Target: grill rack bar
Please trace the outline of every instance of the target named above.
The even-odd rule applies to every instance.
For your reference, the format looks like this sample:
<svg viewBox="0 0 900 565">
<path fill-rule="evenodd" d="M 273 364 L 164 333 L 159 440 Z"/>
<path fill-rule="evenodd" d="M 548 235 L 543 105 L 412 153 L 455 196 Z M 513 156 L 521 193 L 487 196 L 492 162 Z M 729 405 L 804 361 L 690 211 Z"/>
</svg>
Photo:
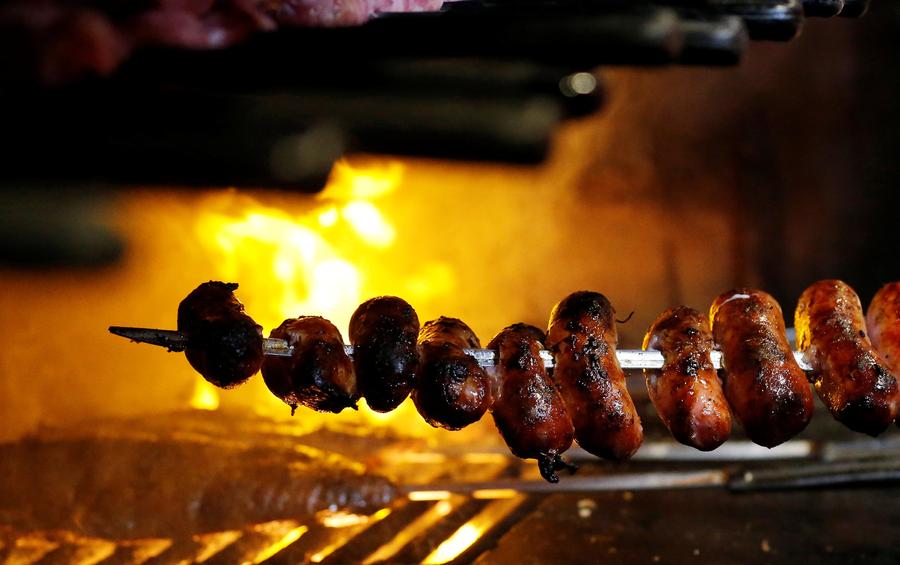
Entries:
<svg viewBox="0 0 900 565">
<path fill-rule="evenodd" d="M 189 346 L 189 337 L 177 331 L 156 329 L 112 326 L 108 330 L 114 334 L 138 342 L 164 347 L 170 352 L 183 351 Z M 649 369 L 660 369 L 663 365 L 664 359 L 660 352 L 653 350 L 622 349 L 615 352 L 621 368 L 628 370 Z M 265 355 L 287 357 L 292 354 L 292 349 L 285 340 L 273 338 L 264 338 L 263 343 Z M 475 358 L 481 366 L 492 367 L 496 365 L 496 351 L 488 349 L 464 349 L 465 353 Z M 796 351 L 792 354 L 803 371 L 813 370 L 802 352 Z M 540 355 L 545 367 L 550 368 L 554 367 L 554 360 L 550 351 L 541 350 Z M 711 361 L 715 369 L 723 368 L 721 351 L 711 351 Z M 353 356 L 353 345 L 344 345 L 346 355 Z"/>
</svg>

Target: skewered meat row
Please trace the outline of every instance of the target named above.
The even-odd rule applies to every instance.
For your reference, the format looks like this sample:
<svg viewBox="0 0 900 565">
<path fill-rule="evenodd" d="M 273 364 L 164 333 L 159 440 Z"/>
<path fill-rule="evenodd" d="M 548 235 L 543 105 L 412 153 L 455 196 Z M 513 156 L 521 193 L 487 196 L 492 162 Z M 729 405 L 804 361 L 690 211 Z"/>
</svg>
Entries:
<svg viewBox="0 0 900 565">
<path fill-rule="evenodd" d="M 677 441 L 703 451 L 714 450 L 730 437 L 732 426 L 732 416 L 718 377 L 710 358 L 713 347 L 713 340 L 707 317 L 696 310 L 683 306 L 666 310 L 653 322 L 644 339 L 643 349 L 659 350 L 664 356 L 664 365 L 660 370 L 644 369 L 649 396 L 661 419 Z"/>
<path fill-rule="evenodd" d="M 814 370 L 814 383 L 820 397 L 833 416 L 852 430 L 876 436 L 882 432 L 896 419 L 900 398 L 897 383 L 885 361 L 877 353 L 866 335 L 862 306 L 856 293 L 845 283 L 835 280 L 824 280 L 811 285 L 802 293 L 795 315 L 798 348 L 809 356 Z"/>
<path fill-rule="evenodd" d="M 562 465 L 558 455 L 566 444 L 569 425 L 583 449 L 609 459 L 626 459 L 642 444 L 642 429 L 616 356 L 615 310 L 599 292 L 575 292 L 554 307 L 546 339 L 536 328 L 516 324 L 501 332 L 490 344 L 498 364 L 493 372 L 486 371 L 464 350 L 480 348 L 478 337 L 460 320 L 444 317 L 425 323 L 419 332 L 417 348 L 412 345 L 418 321 L 413 308 L 397 297 L 382 297 L 365 302 L 354 315 L 350 326 L 355 360 L 347 357 L 339 331 L 322 317 L 303 317 L 287 321 L 270 335 L 284 339 L 293 347 L 290 358 L 266 356 L 262 372 L 271 390 L 290 405 L 337 412 L 364 396 L 371 405 L 386 411 L 402 402 L 410 391 L 421 416 L 433 426 L 457 430 L 477 420 L 490 408 L 501 433 L 514 453 L 537 458 L 548 481 Z M 781 308 L 771 296 L 759 290 L 739 289 L 720 295 L 711 306 L 711 329 L 702 315 L 683 306 L 665 311 L 649 329 L 643 348 L 662 352 L 663 368 L 646 372 L 648 390 L 662 420 L 677 440 L 700 449 L 713 449 L 729 438 L 732 411 L 752 441 L 772 448 L 804 430 L 812 415 L 813 400 L 809 385 L 788 344 Z M 877 434 L 897 414 L 891 391 L 896 391 L 896 380 L 885 363 L 865 365 L 878 357 L 864 339 L 859 302 L 845 284 L 825 281 L 810 288 L 835 288 L 825 299 L 804 295 L 796 317 L 801 342 L 822 386 L 859 397 L 885 400 L 888 409 L 870 416 L 883 424 L 878 431 L 852 412 L 832 411 L 851 428 Z M 896 288 L 888 287 L 869 311 L 881 340 L 895 344 L 899 321 Z M 860 362 L 853 364 L 828 348 L 852 337 Z M 721 348 L 723 388 L 709 358 L 714 342 Z M 540 349 L 542 340 L 556 362 L 553 374 L 546 375 Z M 862 362 L 876 377 L 862 383 L 854 372 Z M 856 300 L 855 310 L 846 306 L 850 297 Z M 842 365 L 827 361 L 836 354 Z M 832 408 L 833 395 L 822 399 Z"/>
<path fill-rule="evenodd" d="M 793 437 L 806 427 L 812 416 L 814 401 L 806 376 L 795 360 L 786 336 L 785 325 L 781 309 L 773 297 L 763 291 L 747 289 L 738 289 L 720 295 L 713 303 L 710 315 L 714 340 L 722 349 L 725 379 L 725 395 L 751 441 L 767 447 L 774 447 Z"/>
</svg>

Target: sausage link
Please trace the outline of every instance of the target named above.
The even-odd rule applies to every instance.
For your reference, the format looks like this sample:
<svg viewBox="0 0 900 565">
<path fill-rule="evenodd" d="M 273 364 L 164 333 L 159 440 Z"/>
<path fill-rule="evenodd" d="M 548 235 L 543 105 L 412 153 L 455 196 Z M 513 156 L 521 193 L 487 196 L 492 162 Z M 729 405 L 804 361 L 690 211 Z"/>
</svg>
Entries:
<svg viewBox="0 0 900 565">
<path fill-rule="evenodd" d="M 288 319 L 270 333 L 270 337 L 286 340 L 293 349 L 291 357 L 268 356 L 262 366 L 263 378 L 270 391 L 294 410 L 299 404 L 318 411 L 337 413 L 348 407 L 355 409 L 359 396 L 352 362 L 345 352 L 343 340 L 339 330 L 329 321 L 319 316 L 303 316 L 293 319 Z"/>
<path fill-rule="evenodd" d="M 839 280 L 824 280 L 815 283 L 806 289 L 800 297 L 795 316 L 798 348 L 805 353 L 814 370 L 814 383 L 819 396 L 835 418 L 852 430 L 876 436 L 885 430 L 896 419 L 900 397 L 897 383 L 887 364 L 878 354 L 865 334 L 865 322 L 859 298 L 850 286 Z"/>
<path fill-rule="evenodd" d="M 560 391 L 574 426 L 576 441 L 588 452 L 607 459 L 625 460 L 635 453 L 643 441 L 643 432 L 640 420 L 626 386 L 625 376 L 616 357 L 617 332 L 614 319 L 615 311 L 606 297 L 596 292 L 581 291 L 571 294 L 555 306 L 551 314 L 546 345 L 556 359 L 553 379 Z"/>
<path fill-rule="evenodd" d="M 559 479 L 554 471 L 570 466 L 561 460 L 561 456 L 572 444 L 574 433 L 573 425 L 561 397 L 549 377 L 540 356 L 544 333 L 536 327 L 524 324 L 516 324 L 503 329 L 487 346 L 497 352 L 498 395 L 491 409 L 497 427 L 513 454 L 522 458 L 533 458 L 538 460 L 540 472 L 547 481 L 555 484 Z"/>
<path fill-rule="evenodd" d="M 360 393 L 370 408 L 379 412 L 388 412 L 398 407 L 409 395 L 414 385 L 419 356 L 416 342 L 420 327 L 417 313 L 407 302 L 398 297 L 384 296 L 371 299 L 360 305 L 351 318 L 349 326 L 349 339 L 354 348 L 353 359 Z"/>
<path fill-rule="evenodd" d="M 212 384 L 227 389 L 241 384 L 258 371 L 263 361 L 263 340 L 262 327 L 245 313 L 243 304 L 232 293 L 239 284 L 210 281 L 197 286 L 179 305 L 177 324 L 178 330 L 188 336 L 190 346 L 184 351 L 187 359 L 193 368 Z"/>
<path fill-rule="evenodd" d="M 718 447 L 729 438 L 732 426 L 731 411 L 725 398 L 721 383 L 712 364 L 710 354 L 714 345 L 708 319 L 697 310 L 681 306 L 664 311 L 650 327 L 644 339 L 643 350 L 652 349 L 662 352 L 665 363 L 660 370 L 644 369 L 649 396 L 663 422 L 677 441 L 704 451 L 709 451 Z"/>
<path fill-rule="evenodd" d="M 421 416 L 432 426 L 455 430 L 460 429 L 479 420 L 492 404 L 493 396 L 489 377 L 475 359 L 464 352 L 466 348 L 480 348 L 480 342 L 472 330 L 462 321 L 454 318 L 441 317 L 424 324 L 419 334 L 420 364 L 412 398 Z"/>
<path fill-rule="evenodd" d="M 891 369 L 896 377 L 900 371 L 900 282 L 893 282 L 882 287 L 876 294 L 869 306 L 866 318 L 866 324 L 872 344 Z"/>
<path fill-rule="evenodd" d="M 795 360 L 785 333 L 785 325 L 781 309 L 772 296 L 760 290 L 738 289 L 720 295 L 713 303 L 710 314 L 713 337 L 723 353 L 725 393 L 734 413 L 751 441 L 766 447 L 774 447 L 793 437 L 805 428 L 813 415 L 814 401 L 806 376 Z"/>
</svg>

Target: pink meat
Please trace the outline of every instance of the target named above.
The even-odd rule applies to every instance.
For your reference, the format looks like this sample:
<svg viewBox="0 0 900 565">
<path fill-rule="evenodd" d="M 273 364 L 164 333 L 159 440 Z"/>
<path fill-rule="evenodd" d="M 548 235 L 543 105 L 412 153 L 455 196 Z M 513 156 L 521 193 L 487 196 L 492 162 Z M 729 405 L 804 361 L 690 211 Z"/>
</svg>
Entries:
<svg viewBox="0 0 900 565">
<path fill-rule="evenodd" d="M 443 0 L 151 0 L 8 0 L 0 2 L 0 33 L 14 38 L 12 46 L 23 55 L 12 69 L 5 68 L 0 58 L 0 79 L 14 79 L 22 70 L 21 60 L 34 61 L 28 78 L 46 84 L 66 83 L 86 75 L 108 75 L 136 48 L 158 46 L 192 49 L 218 49 L 241 42 L 254 33 L 270 31 L 280 27 L 340 27 L 360 25 L 376 15 L 395 12 L 418 12 L 439 10 Z"/>
<path fill-rule="evenodd" d="M 439 11 L 444 0 L 370 0 L 369 10 L 371 15 L 375 15 L 385 13 L 412 12 L 416 12 Z"/>
</svg>

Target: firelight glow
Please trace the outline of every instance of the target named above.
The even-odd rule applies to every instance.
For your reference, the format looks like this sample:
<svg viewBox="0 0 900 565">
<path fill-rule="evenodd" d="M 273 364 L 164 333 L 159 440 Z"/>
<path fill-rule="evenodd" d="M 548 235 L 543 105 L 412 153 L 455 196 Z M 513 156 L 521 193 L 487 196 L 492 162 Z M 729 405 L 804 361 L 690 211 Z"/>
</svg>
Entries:
<svg viewBox="0 0 900 565">
<path fill-rule="evenodd" d="M 203 378 L 198 378 L 195 382 L 195 386 L 193 395 L 190 401 L 190 406 L 195 409 L 200 410 L 214 410 L 218 409 L 220 402 L 217 389 Z"/>
<path fill-rule="evenodd" d="M 475 516 L 460 527 L 423 560 L 423 563 L 435 565 L 451 562 L 465 552 L 484 534 L 516 510 L 525 500 L 526 496 L 519 494 L 510 498 L 501 498 L 490 503 Z"/>
<path fill-rule="evenodd" d="M 391 250 L 397 254 L 398 234 L 388 215 L 379 206 L 377 200 L 394 192 L 403 177 L 404 165 L 395 161 L 373 160 L 361 166 L 340 162 L 336 164 L 328 184 L 322 193 L 311 199 L 272 204 L 232 191 L 210 195 L 195 223 L 194 232 L 211 264 L 215 278 L 240 283 L 236 294 L 252 317 L 263 326 L 265 333 L 279 325 L 285 318 L 301 315 L 321 315 L 336 325 L 346 340 L 348 324 L 353 312 L 363 300 L 390 289 L 414 303 L 453 293 L 456 282 L 453 271 L 442 261 L 430 261 L 422 264 L 413 272 L 400 276 L 379 260 L 380 254 Z M 405 405 L 387 414 L 375 413 L 361 402 L 358 414 L 367 423 L 385 426 L 408 420 L 418 420 L 413 407 Z M 217 409 L 219 393 L 198 378 L 191 406 L 200 409 Z M 282 408 L 280 401 L 266 394 L 254 408 L 266 412 Z M 305 423 L 319 418 L 310 414 Z"/>
</svg>

